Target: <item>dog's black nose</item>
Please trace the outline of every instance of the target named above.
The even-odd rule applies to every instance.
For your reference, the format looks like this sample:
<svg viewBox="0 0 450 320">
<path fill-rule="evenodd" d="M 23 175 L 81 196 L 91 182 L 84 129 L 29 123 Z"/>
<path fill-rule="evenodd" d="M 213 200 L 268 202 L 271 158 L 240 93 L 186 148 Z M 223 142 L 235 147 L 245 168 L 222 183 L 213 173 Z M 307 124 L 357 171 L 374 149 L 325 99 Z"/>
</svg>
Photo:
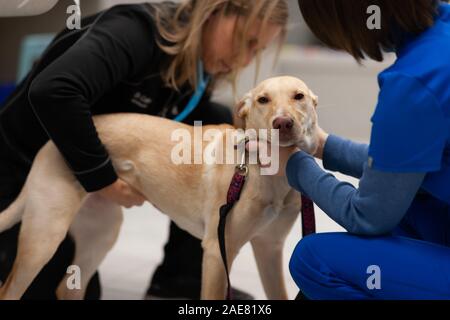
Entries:
<svg viewBox="0 0 450 320">
<path fill-rule="evenodd" d="M 292 118 L 286 117 L 277 117 L 273 122 L 273 128 L 276 129 L 280 130 L 281 133 L 285 133 L 290 132 L 294 125 L 294 121 Z"/>
</svg>

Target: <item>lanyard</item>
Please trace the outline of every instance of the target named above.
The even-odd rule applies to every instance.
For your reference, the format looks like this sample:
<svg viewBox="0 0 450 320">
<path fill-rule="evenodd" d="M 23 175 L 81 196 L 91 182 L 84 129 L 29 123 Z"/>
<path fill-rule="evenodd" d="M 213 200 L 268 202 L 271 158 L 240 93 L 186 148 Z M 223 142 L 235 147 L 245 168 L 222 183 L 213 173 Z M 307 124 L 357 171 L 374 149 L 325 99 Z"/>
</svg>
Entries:
<svg viewBox="0 0 450 320">
<path fill-rule="evenodd" d="M 196 90 L 186 107 L 173 121 L 182 122 L 195 110 L 204 94 L 209 83 L 210 77 L 209 75 L 204 78 L 204 72 L 203 63 L 200 61 L 198 64 L 198 81 Z"/>
</svg>

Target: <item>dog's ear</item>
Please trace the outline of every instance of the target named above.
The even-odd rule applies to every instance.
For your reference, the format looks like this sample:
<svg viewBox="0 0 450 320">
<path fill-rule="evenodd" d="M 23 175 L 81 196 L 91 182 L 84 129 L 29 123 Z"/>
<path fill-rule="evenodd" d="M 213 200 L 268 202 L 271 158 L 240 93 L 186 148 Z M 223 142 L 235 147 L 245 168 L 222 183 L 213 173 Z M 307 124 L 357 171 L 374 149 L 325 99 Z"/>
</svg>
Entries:
<svg viewBox="0 0 450 320">
<path fill-rule="evenodd" d="M 317 108 L 319 101 L 319 99 L 317 95 L 315 95 L 310 89 L 310 95 L 313 102 L 314 107 Z"/>
<path fill-rule="evenodd" d="M 245 129 L 245 119 L 247 116 L 252 105 L 252 102 L 253 98 L 251 93 L 247 93 L 237 104 L 235 109 L 234 116 L 234 123 L 235 127 Z"/>
</svg>

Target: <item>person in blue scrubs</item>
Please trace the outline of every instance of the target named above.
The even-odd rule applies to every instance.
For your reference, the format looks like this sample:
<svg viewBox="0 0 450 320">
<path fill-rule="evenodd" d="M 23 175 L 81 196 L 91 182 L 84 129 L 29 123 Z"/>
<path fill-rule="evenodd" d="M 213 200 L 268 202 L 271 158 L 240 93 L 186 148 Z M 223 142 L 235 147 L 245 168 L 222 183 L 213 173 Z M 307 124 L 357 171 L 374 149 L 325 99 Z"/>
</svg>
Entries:
<svg viewBox="0 0 450 320">
<path fill-rule="evenodd" d="M 325 169 L 346 174 L 360 179 L 359 187 L 338 180 L 331 174 L 321 169 L 312 156 L 300 151 L 290 156 L 286 171 L 290 185 L 308 196 L 329 216 L 348 231 L 347 233 L 326 233 L 307 236 L 298 243 L 290 261 L 290 272 L 305 298 L 316 299 L 450 299 L 450 5 L 444 2 L 429 0 L 361 0 L 357 1 L 335 0 L 299 0 L 301 11 L 310 28 L 328 47 L 347 51 L 358 60 L 368 57 L 381 62 L 384 52 L 395 51 L 398 60 L 379 75 L 379 100 L 372 118 L 372 131 L 370 145 L 359 144 L 321 131 L 321 146 L 315 156 L 323 159 Z M 367 29 L 367 7 L 378 4 L 381 13 L 382 29 Z"/>
</svg>

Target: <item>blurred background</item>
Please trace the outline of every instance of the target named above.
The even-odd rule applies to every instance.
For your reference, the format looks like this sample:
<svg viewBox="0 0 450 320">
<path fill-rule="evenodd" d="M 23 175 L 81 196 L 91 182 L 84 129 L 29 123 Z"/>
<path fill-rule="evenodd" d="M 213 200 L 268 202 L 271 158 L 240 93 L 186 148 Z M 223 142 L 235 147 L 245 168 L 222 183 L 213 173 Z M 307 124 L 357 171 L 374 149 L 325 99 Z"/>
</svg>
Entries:
<svg viewBox="0 0 450 320">
<path fill-rule="evenodd" d="M 288 37 L 277 63 L 274 67 L 275 49 L 270 49 L 264 55 L 258 81 L 276 75 L 289 75 L 299 77 L 307 83 L 320 100 L 318 111 L 320 124 L 326 131 L 361 142 L 368 142 L 371 128 L 370 118 L 375 107 L 378 89 L 377 84 L 377 74 L 392 63 L 393 57 L 388 56 L 384 64 L 367 62 L 360 66 L 348 55 L 324 49 L 309 31 L 301 16 L 296 0 L 289 0 L 291 14 Z M 125 216 L 125 222 L 118 242 L 101 267 L 101 279 L 103 286 L 103 299 L 139 299 L 143 296 L 153 271 L 161 260 L 163 247 L 168 235 L 169 220 L 148 204 L 143 208 L 128 210 Z M 28 71 L 32 64 L 55 34 L 64 28 L 68 17 L 66 9 L 75 2 L 71 0 L 60 0 L 52 10 L 39 16 L 29 17 L 0 18 L 0 37 L 2 45 L 0 52 L 0 103 Z M 232 271 L 232 281 L 233 285 L 252 293 L 259 299 L 266 299 L 259 280 L 251 249 L 247 244 L 238 257 Z M 298 220 L 287 240 L 285 251 L 285 276 L 290 296 L 293 299 L 298 291 L 288 272 L 288 263 L 290 255 L 301 236 L 301 224 Z M 81 13 L 83 17 L 121 3 L 137 3 L 145 1 L 107 0 L 81 0 Z M 242 95 L 255 85 L 255 68 L 251 65 L 240 78 L 237 95 Z M 316 208 L 319 232 L 342 231 L 340 227 L 330 220 L 320 209 Z M 213 96 L 217 101 L 233 107 L 235 99 L 229 86 L 223 84 Z M 335 175 L 340 179 L 357 185 L 357 181 L 340 175 Z"/>
</svg>

